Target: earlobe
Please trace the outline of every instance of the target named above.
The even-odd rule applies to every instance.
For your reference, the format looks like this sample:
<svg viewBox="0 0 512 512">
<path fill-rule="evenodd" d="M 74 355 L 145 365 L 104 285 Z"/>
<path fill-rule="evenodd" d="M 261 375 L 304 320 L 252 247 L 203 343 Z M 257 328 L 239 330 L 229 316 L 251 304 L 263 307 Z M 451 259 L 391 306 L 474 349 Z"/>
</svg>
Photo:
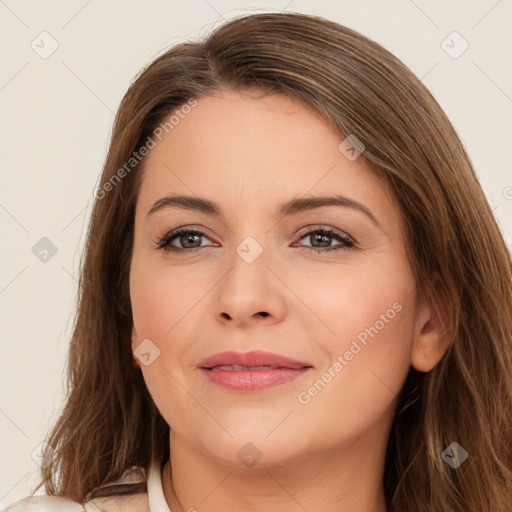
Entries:
<svg viewBox="0 0 512 512">
<path fill-rule="evenodd" d="M 436 274 L 434 278 L 435 289 L 430 300 L 420 306 L 415 327 L 414 336 L 411 354 L 411 365 L 418 371 L 426 373 L 431 371 L 440 361 L 448 349 L 450 344 L 450 340 L 446 330 L 448 311 L 448 306 L 446 302 L 441 299 L 440 286 L 440 277 Z"/>
</svg>

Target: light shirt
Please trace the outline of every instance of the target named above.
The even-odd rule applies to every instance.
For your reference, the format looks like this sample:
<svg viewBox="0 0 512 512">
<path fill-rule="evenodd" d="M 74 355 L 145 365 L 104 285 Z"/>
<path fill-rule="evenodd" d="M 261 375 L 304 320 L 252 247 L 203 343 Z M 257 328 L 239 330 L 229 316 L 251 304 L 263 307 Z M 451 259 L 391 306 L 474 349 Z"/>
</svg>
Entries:
<svg viewBox="0 0 512 512">
<path fill-rule="evenodd" d="M 153 462 L 149 469 L 147 482 L 148 488 L 148 494 L 149 508 L 150 512 L 172 512 L 168 506 L 163 492 L 162 475 L 163 468 L 159 468 L 156 462 Z"/>
</svg>

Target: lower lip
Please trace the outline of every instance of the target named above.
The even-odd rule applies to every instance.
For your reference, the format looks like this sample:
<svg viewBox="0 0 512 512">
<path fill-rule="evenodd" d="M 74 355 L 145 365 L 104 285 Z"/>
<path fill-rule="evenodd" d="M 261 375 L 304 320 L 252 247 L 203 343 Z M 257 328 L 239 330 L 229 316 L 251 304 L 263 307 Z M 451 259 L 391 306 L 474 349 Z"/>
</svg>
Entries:
<svg viewBox="0 0 512 512">
<path fill-rule="evenodd" d="M 214 371 L 201 368 L 202 373 L 213 383 L 230 390 L 254 392 L 270 388 L 279 385 L 291 382 L 307 373 L 310 368 L 293 369 L 287 368 L 280 368 L 265 370 L 232 371 L 222 370 Z"/>
</svg>

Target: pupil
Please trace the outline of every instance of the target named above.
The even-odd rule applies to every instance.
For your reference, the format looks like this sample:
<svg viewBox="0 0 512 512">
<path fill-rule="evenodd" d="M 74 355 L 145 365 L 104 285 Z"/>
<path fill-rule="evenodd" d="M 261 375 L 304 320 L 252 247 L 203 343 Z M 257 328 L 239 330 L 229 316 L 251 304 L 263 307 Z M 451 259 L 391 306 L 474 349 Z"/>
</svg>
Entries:
<svg viewBox="0 0 512 512">
<path fill-rule="evenodd" d="M 322 244 L 322 238 L 323 240 L 325 245 L 322 246 L 329 246 L 329 240 L 328 242 L 329 236 L 322 234 L 318 234 L 314 236 L 318 242 Z"/>
</svg>

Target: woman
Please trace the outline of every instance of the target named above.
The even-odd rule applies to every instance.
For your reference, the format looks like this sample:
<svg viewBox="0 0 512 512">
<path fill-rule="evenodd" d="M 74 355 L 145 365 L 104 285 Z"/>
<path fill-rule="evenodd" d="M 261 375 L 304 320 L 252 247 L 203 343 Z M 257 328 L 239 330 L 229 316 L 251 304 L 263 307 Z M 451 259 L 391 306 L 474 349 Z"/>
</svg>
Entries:
<svg viewBox="0 0 512 512">
<path fill-rule="evenodd" d="M 140 73 L 121 103 L 93 211 L 80 282 L 80 300 L 70 352 L 70 391 L 64 411 L 48 438 L 50 449 L 41 484 L 51 496 L 28 498 L 8 509 L 84 510 L 264 510 L 504 512 L 512 510 L 512 267 L 508 251 L 464 148 L 444 112 L 420 81 L 388 51 L 352 30 L 318 17 L 286 13 L 249 15 L 228 22 L 200 43 L 177 44 Z"/>
</svg>

